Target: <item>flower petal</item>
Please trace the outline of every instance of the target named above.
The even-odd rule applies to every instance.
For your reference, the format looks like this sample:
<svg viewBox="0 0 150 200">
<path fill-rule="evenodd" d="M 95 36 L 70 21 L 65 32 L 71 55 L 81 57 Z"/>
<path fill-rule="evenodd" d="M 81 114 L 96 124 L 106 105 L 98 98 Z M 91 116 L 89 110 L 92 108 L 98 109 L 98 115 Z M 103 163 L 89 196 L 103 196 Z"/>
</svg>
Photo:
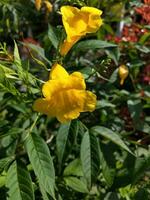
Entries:
<svg viewBox="0 0 150 200">
<path fill-rule="evenodd" d="M 61 9 L 62 18 L 63 24 L 67 34 L 67 39 L 69 43 L 73 38 L 75 36 L 80 36 L 86 34 L 86 30 L 87 24 L 82 16 L 82 15 L 79 9 L 75 7 L 69 6 L 62 6 Z"/>
<path fill-rule="evenodd" d="M 99 16 L 102 14 L 102 11 L 96 8 L 92 7 L 85 6 L 81 8 L 81 11 L 91 14 Z"/>
<path fill-rule="evenodd" d="M 87 33 L 90 33 L 95 32 L 99 29 L 102 24 L 102 18 L 101 20 L 100 16 L 102 13 L 102 11 L 96 8 L 90 7 L 82 7 L 81 10 L 87 17 L 87 15 L 89 16 L 87 29 Z"/>
<path fill-rule="evenodd" d="M 60 46 L 60 54 L 63 56 L 65 56 L 76 42 L 82 37 L 80 36 L 75 36 L 77 37 L 73 37 L 69 42 L 68 39 L 64 40 L 63 44 Z"/>
<path fill-rule="evenodd" d="M 43 113 L 48 115 L 49 111 L 48 113 L 49 109 L 49 105 L 47 100 L 43 98 L 40 98 L 36 100 L 33 105 L 33 110 L 35 111 L 39 111 L 37 112 Z"/>
<path fill-rule="evenodd" d="M 62 79 L 70 77 L 69 76 L 68 72 L 66 71 L 64 67 L 63 67 L 57 63 L 55 64 L 54 64 L 51 70 L 49 78 L 52 79 Z"/>
<path fill-rule="evenodd" d="M 81 112 L 87 112 L 85 111 L 93 112 L 95 110 L 96 104 L 96 95 L 89 91 L 85 91 L 84 94 L 84 102 L 83 111 Z"/>
<path fill-rule="evenodd" d="M 84 79 L 83 75 L 79 72 L 74 72 L 69 76 L 69 80 L 68 87 L 70 84 L 70 89 L 72 89 L 85 90 L 86 88 L 85 80 Z"/>
<path fill-rule="evenodd" d="M 56 116 L 59 121 L 63 123 L 71 120 L 77 118 L 80 114 L 80 112 L 90 111 L 91 112 L 95 109 L 96 103 L 96 96 L 91 92 L 82 90 L 70 89 L 71 90 L 64 91 L 57 94 L 57 99 L 59 99 L 59 109 L 57 106 L 57 114 Z"/>
</svg>

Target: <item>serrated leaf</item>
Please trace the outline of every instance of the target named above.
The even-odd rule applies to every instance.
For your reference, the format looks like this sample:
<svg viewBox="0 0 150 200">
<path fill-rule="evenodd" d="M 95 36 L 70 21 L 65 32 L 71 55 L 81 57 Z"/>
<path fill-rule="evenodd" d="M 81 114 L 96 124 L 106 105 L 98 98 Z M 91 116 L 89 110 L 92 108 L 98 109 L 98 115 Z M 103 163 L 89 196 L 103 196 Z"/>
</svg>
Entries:
<svg viewBox="0 0 150 200">
<path fill-rule="evenodd" d="M 6 186 L 9 190 L 8 191 L 8 196 L 7 200 L 15 200 L 13 199 L 20 200 L 34 200 L 34 195 L 31 178 L 28 171 L 27 172 L 26 166 L 19 162 L 15 161 L 14 161 L 12 165 L 10 167 L 8 171 L 7 177 Z"/>
<path fill-rule="evenodd" d="M 32 133 L 28 135 L 26 139 L 25 144 L 29 158 L 35 173 L 41 185 L 41 187 L 42 185 L 47 193 L 48 193 L 55 199 L 54 189 L 55 185 L 55 173 L 52 159 L 47 145 L 41 137 L 34 133 Z"/>
<path fill-rule="evenodd" d="M 49 23 L 48 28 L 48 37 L 51 42 L 56 49 L 58 48 L 58 40 L 54 31 L 54 29 Z"/>
<path fill-rule="evenodd" d="M 122 148 L 132 154 L 133 154 L 126 144 L 125 144 L 118 134 L 109 129 L 105 127 L 99 126 L 95 126 L 91 128 L 90 132 L 94 134 L 100 135 L 108 139 Z"/>
<path fill-rule="evenodd" d="M 87 41 L 82 41 L 75 45 L 75 47 L 73 49 L 76 51 L 86 51 L 90 49 L 94 50 L 95 49 L 102 49 L 110 47 L 115 47 L 118 45 L 111 43 L 101 40 L 85 40 Z"/>
<path fill-rule="evenodd" d="M 96 179 L 99 172 L 100 165 L 99 148 L 98 142 L 96 137 L 95 136 L 91 134 L 87 131 L 84 135 L 82 140 L 80 152 L 82 168 L 83 170 L 84 176 L 87 182 L 88 186 L 88 188 L 91 188 L 92 184 Z"/>
<path fill-rule="evenodd" d="M 85 183 L 79 179 L 75 177 L 68 177 L 63 179 L 65 180 L 65 181 L 67 185 L 73 189 L 73 190 L 83 193 L 88 193 L 88 191 L 87 187 Z"/>
</svg>

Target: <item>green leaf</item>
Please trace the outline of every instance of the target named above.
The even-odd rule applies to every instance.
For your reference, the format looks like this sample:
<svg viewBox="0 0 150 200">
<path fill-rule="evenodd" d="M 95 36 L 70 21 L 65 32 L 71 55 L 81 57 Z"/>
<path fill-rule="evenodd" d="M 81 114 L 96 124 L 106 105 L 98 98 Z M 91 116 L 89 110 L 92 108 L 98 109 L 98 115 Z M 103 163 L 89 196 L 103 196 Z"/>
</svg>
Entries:
<svg viewBox="0 0 150 200">
<path fill-rule="evenodd" d="M 68 177 L 63 179 L 65 180 L 65 181 L 67 185 L 73 189 L 73 190 L 83 193 L 88 193 L 88 191 L 87 187 L 85 183 L 79 179 L 75 177 Z"/>
<path fill-rule="evenodd" d="M 15 41 L 14 42 L 15 46 L 14 47 L 14 62 L 18 68 L 18 70 L 22 71 L 22 66 L 20 57 L 18 49 L 18 47 Z"/>
<path fill-rule="evenodd" d="M 43 198 L 43 200 L 49 200 L 48 194 L 46 192 L 42 185 L 39 183 L 39 187 Z"/>
<path fill-rule="evenodd" d="M 55 173 L 53 164 L 49 149 L 47 145 L 41 137 L 34 133 L 32 133 L 28 135 L 26 139 L 25 144 L 29 158 L 35 173 L 41 185 L 42 186 L 43 186 L 47 193 L 48 193 L 55 199 L 54 189 L 55 185 Z"/>
<path fill-rule="evenodd" d="M 61 166 L 62 164 L 63 159 L 67 143 L 68 136 L 70 127 L 70 123 L 66 123 L 68 124 L 62 124 L 59 129 L 57 134 L 56 141 L 57 154 L 58 158 L 59 165 Z"/>
<path fill-rule="evenodd" d="M 71 123 L 64 124 L 63 123 L 60 127 L 57 134 L 56 141 L 57 154 L 59 163 L 59 164 L 60 169 L 63 161 L 64 161 L 71 151 L 73 146 L 76 142 L 76 138 L 78 133 L 79 128 L 78 121 L 73 119 Z"/>
<path fill-rule="evenodd" d="M 105 179 L 109 187 L 111 187 L 113 183 L 115 176 L 116 172 L 115 159 L 113 153 L 114 153 L 113 144 L 109 142 L 108 144 L 109 145 L 100 143 L 100 160 L 102 168 L 102 172 Z"/>
<path fill-rule="evenodd" d="M 65 175 L 63 176 L 68 176 L 72 175 L 77 176 L 83 176 L 83 173 L 81 164 L 81 160 L 80 159 L 76 159 L 74 160 L 68 164 L 66 168 L 65 169 L 63 174 Z"/>
<path fill-rule="evenodd" d="M 1 175 L 0 178 L 0 187 L 1 189 L 4 185 L 5 187 L 6 179 L 6 173 L 5 175 Z"/>
<path fill-rule="evenodd" d="M 118 47 L 114 48 L 110 47 L 105 50 L 107 55 L 112 59 L 113 59 L 113 60 L 117 66 L 119 61 L 120 55 L 120 51 Z"/>
<path fill-rule="evenodd" d="M 95 134 L 100 135 L 110 140 L 114 143 L 116 144 L 130 153 L 133 154 L 128 147 L 123 141 L 118 134 L 107 128 L 100 126 L 95 126 L 91 128 L 90 132 Z"/>
<path fill-rule="evenodd" d="M 0 159 L 0 174 L 4 169 L 6 167 L 13 161 L 14 157 L 5 157 L 7 158 Z"/>
<path fill-rule="evenodd" d="M 58 43 L 59 43 L 57 38 L 53 27 L 49 24 L 48 27 L 48 37 L 51 42 L 56 49 L 58 48 Z"/>
<path fill-rule="evenodd" d="M 119 200 L 118 194 L 114 192 L 109 192 L 109 194 L 108 192 L 104 198 L 104 200 Z"/>
<path fill-rule="evenodd" d="M 99 172 L 100 164 L 99 149 L 99 145 L 97 139 L 94 135 L 91 134 L 87 131 L 84 135 L 82 140 L 80 152 L 82 167 L 85 179 L 86 179 L 88 186 L 88 188 L 91 188 L 92 184 L 96 179 Z"/>
<path fill-rule="evenodd" d="M 29 43 L 23 43 L 23 45 L 27 47 L 32 50 L 32 51 L 36 53 L 36 55 L 40 57 L 50 65 L 53 64 L 46 58 L 44 49 L 41 47 L 40 46 Z M 37 59 L 36 60 L 37 62 Z"/>
<path fill-rule="evenodd" d="M 19 91 L 15 88 L 13 84 L 6 76 L 4 69 L 0 67 L 0 89 L 3 91 L 8 92 L 16 96 L 19 95 Z"/>
<path fill-rule="evenodd" d="M 8 191 L 8 200 L 15 200 L 13 199 L 20 200 L 34 200 L 34 195 L 31 178 L 29 172 L 28 172 L 26 167 L 23 163 L 15 161 L 14 161 L 12 165 L 10 167 L 8 171 L 7 177 L 6 186 L 9 190 Z"/>
<path fill-rule="evenodd" d="M 82 41 L 75 45 L 73 49 L 78 52 L 79 51 L 86 51 L 91 49 L 95 50 L 93 49 L 102 49 L 110 47 L 116 47 L 117 45 L 115 44 L 100 40 L 85 40 L 87 41 Z"/>
</svg>

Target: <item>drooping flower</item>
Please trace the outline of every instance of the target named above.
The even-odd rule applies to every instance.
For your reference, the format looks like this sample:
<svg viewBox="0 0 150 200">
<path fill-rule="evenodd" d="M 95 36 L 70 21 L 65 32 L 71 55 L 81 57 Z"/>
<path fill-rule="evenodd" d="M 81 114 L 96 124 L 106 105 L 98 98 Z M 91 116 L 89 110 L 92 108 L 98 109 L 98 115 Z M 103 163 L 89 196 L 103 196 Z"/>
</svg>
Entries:
<svg viewBox="0 0 150 200">
<path fill-rule="evenodd" d="M 55 64 L 52 68 L 49 79 L 43 86 L 42 91 L 44 98 L 40 98 L 35 101 L 33 107 L 34 110 L 45 114 L 52 117 L 56 117 L 61 123 L 64 123 L 76 118 L 80 115 L 80 112 L 84 112 L 88 111 L 92 112 L 95 108 L 96 104 L 96 95 L 95 95 L 91 92 L 87 90 L 86 89 L 86 85 L 83 77 L 81 73 L 79 72 L 73 72 L 73 73 L 69 75 L 65 69 L 60 65 L 59 64 Z"/>
<path fill-rule="evenodd" d="M 118 74 L 119 72 L 120 81 L 120 85 L 123 85 L 125 80 L 127 77 L 129 73 L 128 67 L 124 65 L 122 65 L 119 67 Z"/>
<path fill-rule="evenodd" d="M 35 5 L 37 10 L 39 11 L 41 7 L 42 3 L 42 0 L 35 0 Z"/>
<path fill-rule="evenodd" d="M 97 31 L 100 27 L 102 24 L 102 20 L 100 17 L 102 13 L 102 11 L 96 8 L 92 7 L 82 7 L 81 9 L 75 8 L 77 7 L 66 6 L 62 6 L 61 8 L 62 20 L 67 36 L 62 45 L 60 48 L 60 54 L 63 56 L 67 54 L 68 52 L 72 47 L 81 37 L 86 35 L 88 33 L 93 33 Z"/>
<path fill-rule="evenodd" d="M 37 10 L 39 11 L 41 9 L 42 5 L 46 4 L 45 5 L 45 6 L 48 12 L 51 12 L 52 10 L 52 4 L 47 0 L 42 1 L 44 0 L 35 0 L 35 5 Z"/>
</svg>

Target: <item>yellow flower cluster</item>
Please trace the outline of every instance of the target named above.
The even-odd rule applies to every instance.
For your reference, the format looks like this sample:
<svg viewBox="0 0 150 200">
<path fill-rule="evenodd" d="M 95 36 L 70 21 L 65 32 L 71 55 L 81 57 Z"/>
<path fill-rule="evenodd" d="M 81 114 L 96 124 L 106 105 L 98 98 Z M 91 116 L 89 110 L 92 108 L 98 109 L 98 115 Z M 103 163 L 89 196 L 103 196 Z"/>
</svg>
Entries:
<svg viewBox="0 0 150 200">
<path fill-rule="evenodd" d="M 45 114 L 52 117 L 56 117 L 62 124 L 76 118 L 83 112 L 90 111 L 90 112 L 94 111 L 96 104 L 96 95 L 86 89 L 85 81 L 83 75 L 79 72 L 74 72 L 69 75 L 65 69 L 57 63 L 53 65 L 51 70 L 49 79 L 43 86 L 42 91 L 44 98 L 40 98 L 35 101 L 33 107 L 34 110 Z M 71 48 L 80 38 L 88 33 L 92 33 L 97 31 L 102 24 L 102 20 L 100 17 L 102 11 L 92 7 L 83 7 L 80 9 L 74 7 L 68 6 L 62 6 L 61 9 L 62 19 L 64 27 L 66 31 L 67 37 L 63 43 L 60 48 L 60 53 L 62 56 L 66 55 Z M 39 8 L 38 3 L 37 6 Z"/>
</svg>

